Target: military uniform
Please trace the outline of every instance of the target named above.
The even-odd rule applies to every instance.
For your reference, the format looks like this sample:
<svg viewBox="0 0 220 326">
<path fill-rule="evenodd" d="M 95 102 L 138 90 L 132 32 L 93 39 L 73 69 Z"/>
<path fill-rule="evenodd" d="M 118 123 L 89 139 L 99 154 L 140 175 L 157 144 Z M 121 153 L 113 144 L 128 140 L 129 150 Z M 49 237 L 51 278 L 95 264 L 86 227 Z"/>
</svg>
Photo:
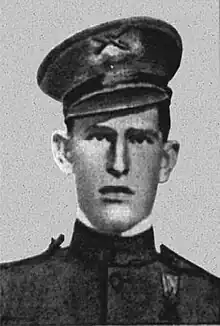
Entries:
<svg viewBox="0 0 220 326">
<path fill-rule="evenodd" d="M 1 325 L 42 325 L 111 324 L 177 324 L 220 323 L 220 280 L 212 275 L 181 257 L 162 245 L 160 254 L 155 249 L 153 228 L 132 237 L 122 237 L 100 233 L 87 227 L 77 220 L 72 240 L 68 248 L 60 248 L 64 236 L 52 241 L 48 249 L 39 256 L 1 265 Z M 182 54 L 182 41 L 175 28 L 163 21 L 147 17 L 134 17 L 100 25 L 89 29 L 72 36 L 53 49 L 46 57 L 39 68 L 37 78 L 40 88 L 51 97 L 62 102 L 65 122 L 72 118 L 107 112 L 126 110 L 134 110 L 144 106 L 162 102 L 170 103 L 172 91 L 167 85 L 179 67 Z"/>
<path fill-rule="evenodd" d="M 54 325 L 99 324 L 205 324 L 211 323 L 220 324 L 220 279 L 174 253 L 162 244 L 161 253 L 157 252 L 154 245 L 154 234 L 152 228 L 133 237 L 121 237 L 101 234 L 94 230 L 87 227 L 77 220 L 72 240 L 69 247 L 62 248 L 58 245 L 63 241 L 62 236 L 57 240 L 53 240 L 49 248 L 39 256 L 1 265 L 1 287 L 2 293 L 1 300 L 2 326 L 7 325 Z"/>
</svg>

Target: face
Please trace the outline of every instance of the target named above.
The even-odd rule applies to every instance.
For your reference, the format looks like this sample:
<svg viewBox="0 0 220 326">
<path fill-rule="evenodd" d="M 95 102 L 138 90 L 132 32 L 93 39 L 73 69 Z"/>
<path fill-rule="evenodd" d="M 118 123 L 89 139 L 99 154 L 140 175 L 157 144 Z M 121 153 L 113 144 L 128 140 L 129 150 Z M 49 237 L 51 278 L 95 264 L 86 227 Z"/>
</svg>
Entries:
<svg viewBox="0 0 220 326">
<path fill-rule="evenodd" d="M 68 154 L 69 160 L 72 164 L 75 177 L 79 206 L 94 227 L 98 229 L 102 232 L 106 232 L 119 234 L 124 231 L 128 230 L 148 216 L 151 212 L 153 205 L 159 180 L 159 176 L 163 154 L 163 148 L 162 135 L 158 128 L 158 112 L 156 107 L 146 111 L 112 118 L 104 116 L 89 117 L 77 120 L 74 126 L 74 136 L 69 140 L 68 147 Z"/>
</svg>

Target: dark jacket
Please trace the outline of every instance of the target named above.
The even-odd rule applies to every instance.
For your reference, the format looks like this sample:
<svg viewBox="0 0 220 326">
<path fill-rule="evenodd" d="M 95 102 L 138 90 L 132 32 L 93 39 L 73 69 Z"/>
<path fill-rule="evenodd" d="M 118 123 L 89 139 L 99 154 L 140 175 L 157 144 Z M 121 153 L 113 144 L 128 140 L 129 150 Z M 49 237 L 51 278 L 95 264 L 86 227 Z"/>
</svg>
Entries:
<svg viewBox="0 0 220 326">
<path fill-rule="evenodd" d="M 220 323 L 220 279 L 181 257 L 162 245 L 160 254 L 155 251 L 153 229 L 148 230 L 136 236 L 128 238 L 100 234 L 93 230 L 89 229 L 80 222 L 76 221 L 74 234 L 70 246 L 61 249 L 62 236 L 52 242 L 48 249 L 40 255 L 19 261 L 1 264 L 1 326 L 8 325 L 24 326 L 29 325 L 48 325 L 107 324 L 194 324 Z"/>
</svg>

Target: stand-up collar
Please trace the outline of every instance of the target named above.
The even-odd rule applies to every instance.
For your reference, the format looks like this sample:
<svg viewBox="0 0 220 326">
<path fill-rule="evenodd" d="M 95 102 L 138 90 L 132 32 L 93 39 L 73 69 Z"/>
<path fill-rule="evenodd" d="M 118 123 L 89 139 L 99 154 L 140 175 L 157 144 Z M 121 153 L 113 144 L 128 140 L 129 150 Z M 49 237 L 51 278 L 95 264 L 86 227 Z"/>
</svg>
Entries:
<svg viewBox="0 0 220 326">
<path fill-rule="evenodd" d="M 123 237 L 116 235 L 111 235 L 97 232 L 97 231 L 86 226 L 78 220 L 76 219 L 74 233 L 68 251 L 68 256 L 74 256 L 89 263 L 100 261 L 106 261 L 109 265 L 146 264 L 146 262 L 151 262 L 158 258 L 158 254 L 155 248 L 153 227 L 137 235 L 130 237 Z"/>
</svg>

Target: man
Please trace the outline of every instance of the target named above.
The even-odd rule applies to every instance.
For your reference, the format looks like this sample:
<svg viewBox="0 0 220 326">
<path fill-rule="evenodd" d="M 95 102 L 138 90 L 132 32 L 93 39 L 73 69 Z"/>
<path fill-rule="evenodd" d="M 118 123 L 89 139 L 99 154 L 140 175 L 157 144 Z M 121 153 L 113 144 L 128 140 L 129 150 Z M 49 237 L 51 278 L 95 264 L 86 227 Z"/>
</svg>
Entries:
<svg viewBox="0 0 220 326">
<path fill-rule="evenodd" d="M 85 217 L 76 221 L 71 244 L 66 248 L 59 247 L 63 240 L 62 234 L 57 240 L 53 239 L 48 249 L 40 255 L 19 261 L 2 264 L 1 269 L 2 309 L 2 325 L 59 325 L 92 324 L 180 324 L 220 323 L 220 280 L 204 270 L 176 254 L 162 244 L 160 254 L 155 250 L 153 229 L 149 220 L 155 198 L 158 185 L 167 181 L 176 163 L 179 149 L 179 142 L 168 140 L 170 121 L 169 109 L 172 93 L 168 83 L 176 72 L 180 64 L 182 52 L 182 40 L 175 28 L 165 22 L 147 17 L 135 17 L 115 21 L 90 28 L 71 37 L 52 50 L 44 60 L 38 71 L 38 84 L 43 91 L 54 99 L 62 102 L 67 132 L 55 132 L 52 137 L 52 150 L 56 162 L 64 173 L 74 174 L 79 206 Z"/>
</svg>

